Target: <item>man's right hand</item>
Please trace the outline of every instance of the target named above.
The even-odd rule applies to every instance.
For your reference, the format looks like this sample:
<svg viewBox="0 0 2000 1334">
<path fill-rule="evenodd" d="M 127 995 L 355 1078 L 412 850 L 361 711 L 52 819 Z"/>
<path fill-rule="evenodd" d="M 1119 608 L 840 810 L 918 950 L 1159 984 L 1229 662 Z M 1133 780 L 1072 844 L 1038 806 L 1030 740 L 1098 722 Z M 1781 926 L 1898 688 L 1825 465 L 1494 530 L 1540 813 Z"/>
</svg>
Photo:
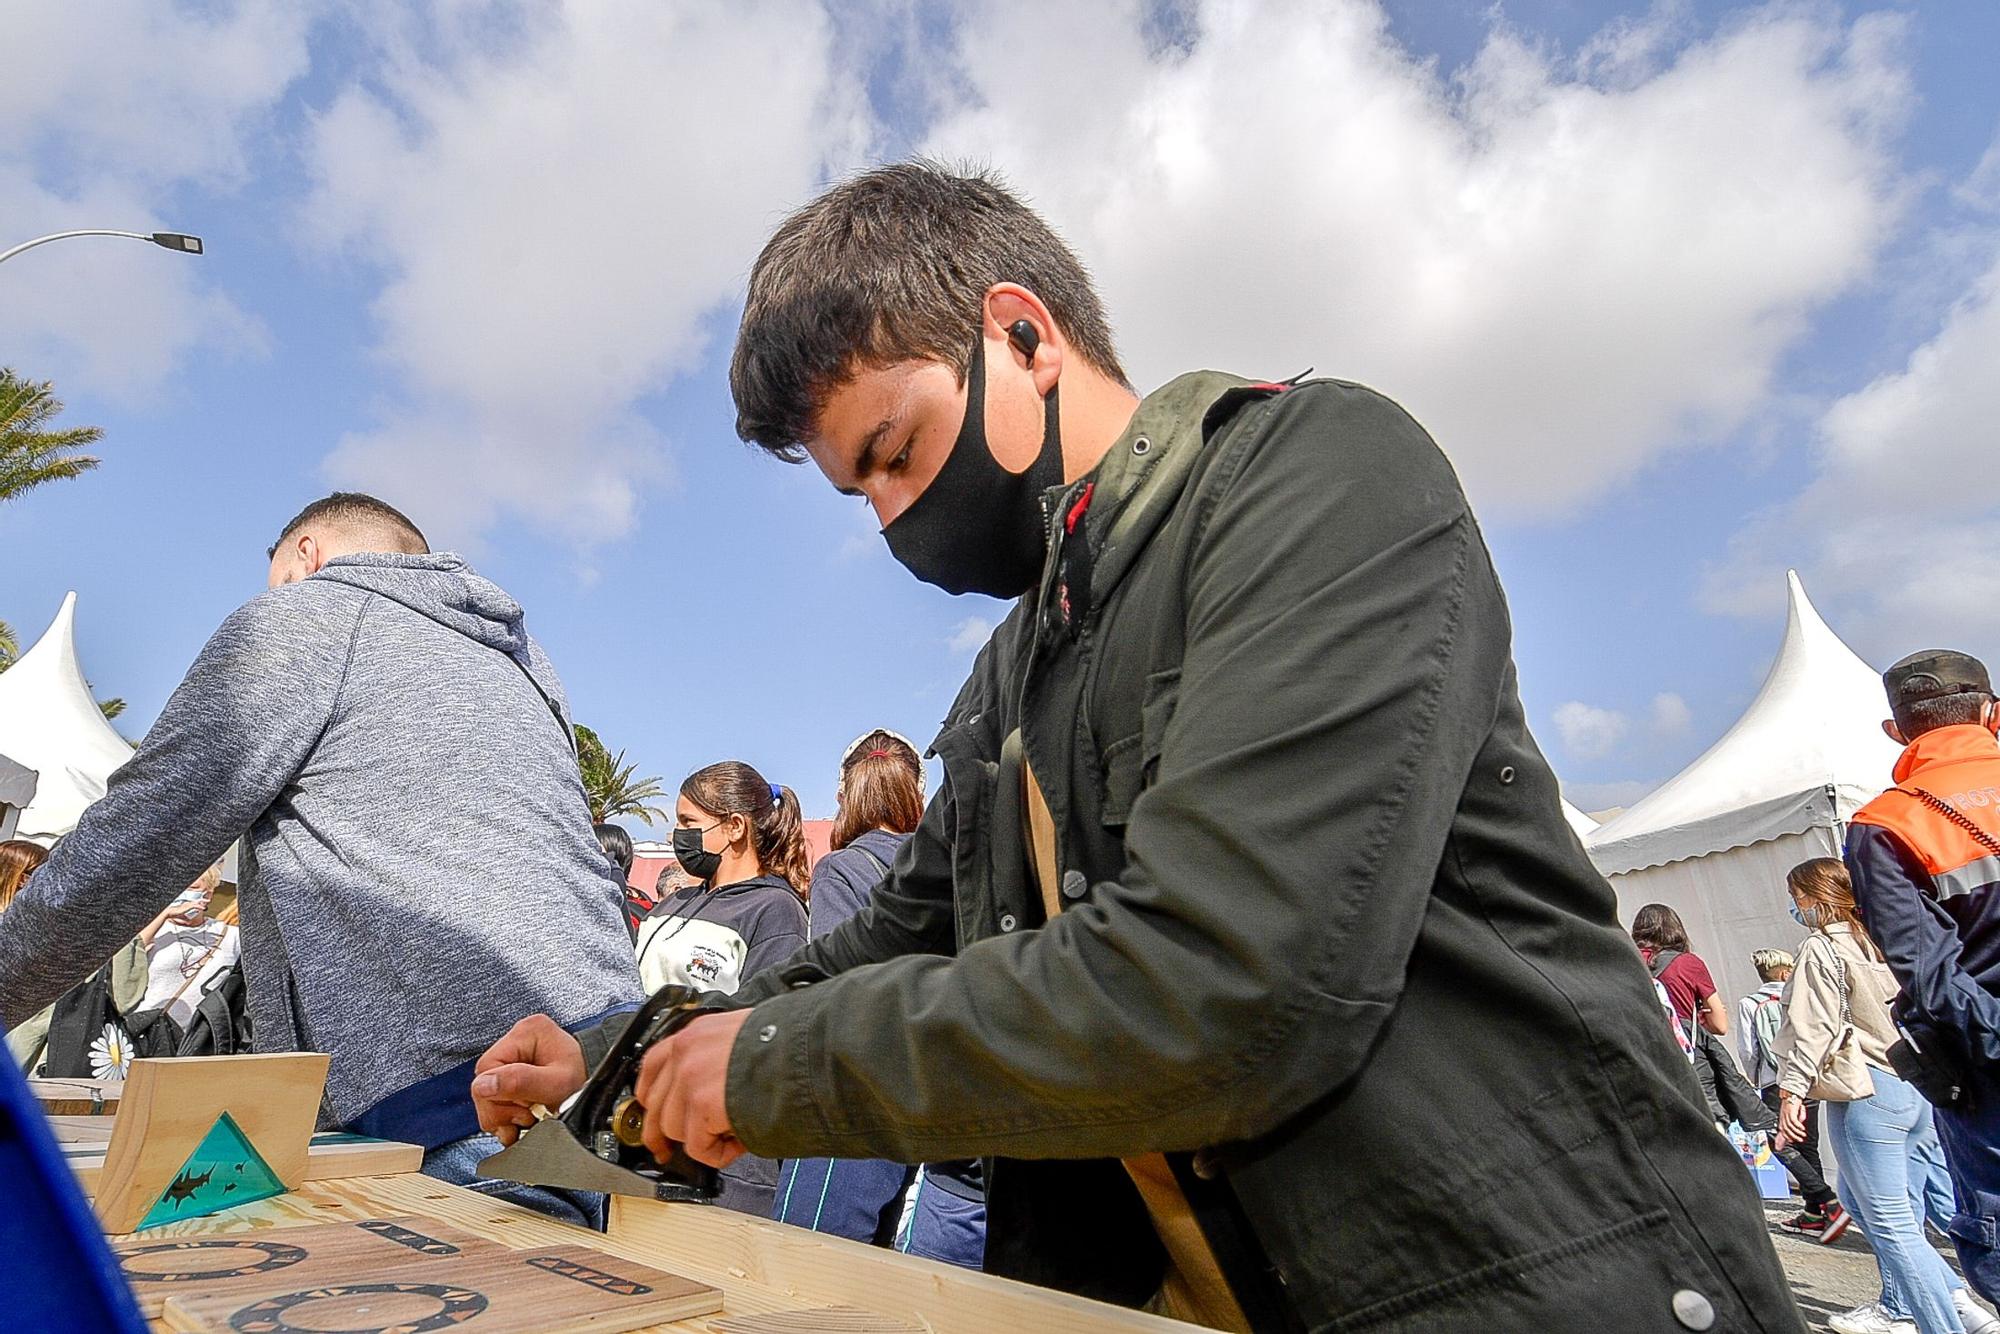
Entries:
<svg viewBox="0 0 2000 1334">
<path fill-rule="evenodd" d="M 521 1020 L 477 1060 L 471 1092 L 481 1127 L 507 1145 L 513 1144 L 521 1129 L 536 1124 L 535 1105 L 539 1104 L 553 1111 L 583 1087 L 588 1074 L 582 1048 L 577 1039 L 546 1015 L 533 1015 Z"/>
</svg>

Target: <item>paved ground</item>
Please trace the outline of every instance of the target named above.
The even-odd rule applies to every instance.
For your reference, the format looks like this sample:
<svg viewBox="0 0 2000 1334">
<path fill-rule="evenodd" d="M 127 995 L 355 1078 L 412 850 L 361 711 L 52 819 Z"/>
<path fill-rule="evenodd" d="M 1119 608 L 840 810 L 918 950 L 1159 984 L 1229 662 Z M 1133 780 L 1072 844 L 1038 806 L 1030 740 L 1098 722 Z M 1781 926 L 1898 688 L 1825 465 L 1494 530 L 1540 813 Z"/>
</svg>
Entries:
<svg viewBox="0 0 2000 1334">
<path fill-rule="evenodd" d="M 1798 1211 L 1798 1200 L 1766 1202 L 1766 1212 L 1777 1251 L 1810 1330 L 1827 1331 L 1826 1317 L 1879 1297 L 1880 1283 L 1874 1260 L 1859 1226 L 1852 1227 L 1835 1244 L 1825 1245 L 1778 1231 L 1776 1223 Z M 1957 1262 L 1948 1243 L 1938 1245 L 1949 1264 L 1956 1270 Z M 1931 1233 L 1934 1245 L 1942 1241 Z"/>
</svg>

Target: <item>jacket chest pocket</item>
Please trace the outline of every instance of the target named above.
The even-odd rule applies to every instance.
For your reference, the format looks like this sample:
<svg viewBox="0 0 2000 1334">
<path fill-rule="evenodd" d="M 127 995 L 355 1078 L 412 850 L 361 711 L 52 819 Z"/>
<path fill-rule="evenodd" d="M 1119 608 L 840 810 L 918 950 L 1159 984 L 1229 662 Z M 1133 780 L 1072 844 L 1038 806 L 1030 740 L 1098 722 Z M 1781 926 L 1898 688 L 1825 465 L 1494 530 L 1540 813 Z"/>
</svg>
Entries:
<svg viewBox="0 0 2000 1334">
<path fill-rule="evenodd" d="M 1100 760 L 1104 793 L 1101 805 L 1101 820 L 1107 826 L 1122 827 L 1128 823 L 1133 805 L 1156 777 L 1165 733 L 1178 705 L 1181 672 L 1178 666 L 1148 675 L 1141 699 L 1137 729 L 1102 749 Z"/>
</svg>

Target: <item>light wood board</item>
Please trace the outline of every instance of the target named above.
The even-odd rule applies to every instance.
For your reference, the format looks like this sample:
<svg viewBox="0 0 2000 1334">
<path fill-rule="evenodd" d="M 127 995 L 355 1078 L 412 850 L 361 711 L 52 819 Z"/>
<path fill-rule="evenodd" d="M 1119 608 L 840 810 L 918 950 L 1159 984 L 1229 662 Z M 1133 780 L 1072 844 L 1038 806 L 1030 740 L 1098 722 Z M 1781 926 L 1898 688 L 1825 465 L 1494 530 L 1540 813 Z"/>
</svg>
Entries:
<svg viewBox="0 0 2000 1334">
<path fill-rule="evenodd" d="M 611 1201 L 610 1238 L 642 1255 L 670 1256 L 680 1272 L 726 1272 L 827 1305 L 851 1305 L 948 1334 L 1083 1334 L 1087 1332 L 1187 1330 L 1190 1325 L 806 1230 L 721 1210 L 616 1196 Z"/>
<path fill-rule="evenodd" d="M 371 1271 L 354 1270 L 348 1277 L 321 1285 L 296 1286 L 275 1275 L 256 1293 L 169 1296 L 164 1311 L 167 1328 L 189 1334 L 402 1334 L 431 1329 L 465 1330 L 473 1334 L 607 1334 L 721 1311 L 724 1294 L 717 1288 L 587 1247 L 566 1246 L 514 1251 L 498 1250 Z"/>
<path fill-rule="evenodd" d="M 58 1143 L 108 1145 L 115 1122 L 115 1115 L 49 1114 L 46 1119 Z"/>
<path fill-rule="evenodd" d="M 106 1232 L 127 1232 L 143 1218 L 223 1113 L 228 1112 L 273 1172 L 291 1190 L 305 1181 L 309 1142 L 323 1093 L 329 1057 L 313 1053 L 272 1054 L 134 1060 L 96 1184 L 95 1206 Z"/>
<path fill-rule="evenodd" d="M 928 1334 L 926 1327 L 852 1307 L 838 1306 L 722 1318 L 711 1321 L 708 1327 L 710 1334 Z"/>
<path fill-rule="evenodd" d="M 31 1095 L 41 1102 L 45 1112 L 51 1115 L 93 1115 L 116 1111 L 123 1094 L 124 1080 L 31 1078 L 27 1080 Z"/>
<path fill-rule="evenodd" d="M 281 1230 L 339 1220 L 425 1215 L 509 1246 L 587 1245 L 715 1285 L 723 1291 L 727 1317 L 799 1311 L 802 1307 L 851 1305 L 893 1316 L 939 1334 L 1060 1331 L 1070 1334 L 1186 1334 L 1192 1326 L 714 1208 L 633 1201 L 635 1212 L 614 1201 L 612 1234 L 596 1234 L 494 1198 L 416 1174 L 307 1183 L 296 1192 L 147 1231 L 147 1238 L 253 1233 L 281 1237 Z M 708 1334 L 707 1317 L 650 1326 L 646 1334 Z"/>
<path fill-rule="evenodd" d="M 308 1145 L 304 1181 L 336 1180 L 348 1177 L 383 1176 L 414 1172 L 420 1169 L 424 1152 L 420 1145 L 348 1135 L 340 1132 L 315 1133 Z M 57 1127 L 56 1132 L 67 1161 L 87 1196 L 96 1194 L 106 1156 L 107 1140 L 96 1138 L 93 1127 Z M 70 1118 L 74 1121 L 99 1121 L 105 1118 Z"/>
<path fill-rule="evenodd" d="M 304 1289 L 389 1269 L 503 1250 L 499 1244 L 430 1219 L 403 1217 L 288 1229 L 283 1232 L 159 1239 L 147 1233 L 116 1244 L 113 1248 L 145 1316 L 159 1315 L 169 1296 L 198 1293 L 204 1298 L 270 1291 L 275 1284 Z"/>
</svg>

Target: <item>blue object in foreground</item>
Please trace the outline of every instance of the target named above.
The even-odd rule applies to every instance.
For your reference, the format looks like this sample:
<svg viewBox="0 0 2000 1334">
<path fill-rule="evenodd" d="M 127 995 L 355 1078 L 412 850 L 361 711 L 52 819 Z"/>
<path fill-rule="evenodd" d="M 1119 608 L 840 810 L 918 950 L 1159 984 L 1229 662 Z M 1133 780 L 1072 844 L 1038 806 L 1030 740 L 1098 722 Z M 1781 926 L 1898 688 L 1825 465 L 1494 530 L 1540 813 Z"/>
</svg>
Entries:
<svg viewBox="0 0 2000 1334">
<path fill-rule="evenodd" d="M 0 1294 L 4 1294 L 7 1327 L 57 1334 L 145 1334 L 148 1330 L 89 1204 L 66 1163 L 18 1067 L 10 1060 L 0 1060 L 0 1180 L 8 1186 L 5 1207 L 0 1209 Z"/>
</svg>

